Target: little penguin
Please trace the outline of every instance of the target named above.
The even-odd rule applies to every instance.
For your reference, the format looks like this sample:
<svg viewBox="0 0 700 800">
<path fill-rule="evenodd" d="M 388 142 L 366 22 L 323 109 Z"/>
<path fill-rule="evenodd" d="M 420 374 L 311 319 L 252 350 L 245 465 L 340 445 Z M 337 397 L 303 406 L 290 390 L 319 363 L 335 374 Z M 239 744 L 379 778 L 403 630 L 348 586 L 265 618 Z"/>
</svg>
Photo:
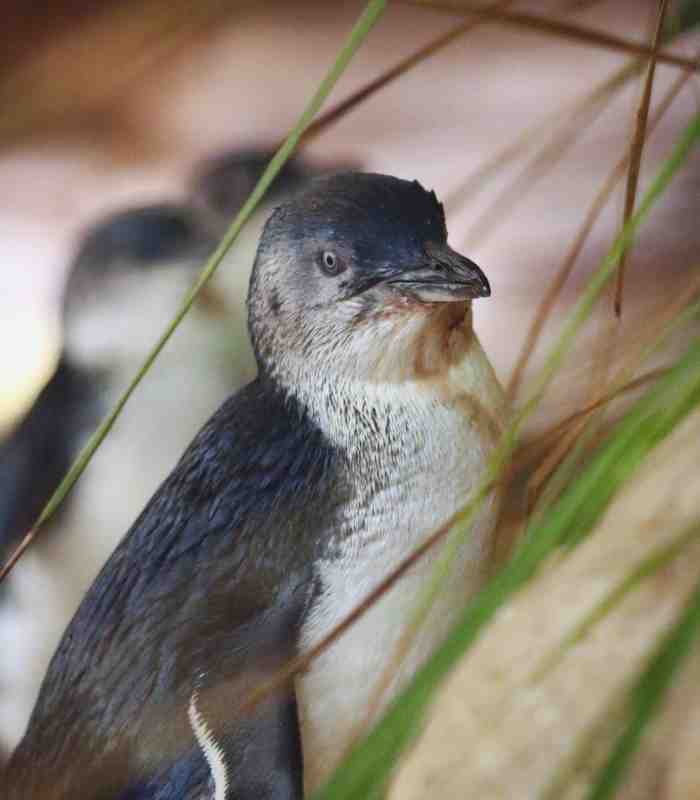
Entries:
<svg viewBox="0 0 700 800">
<path fill-rule="evenodd" d="M 504 412 L 501 388 L 471 326 L 471 300 L 490 296 L 490 286 L 480 267 L 448 246 L 444 208 L 420 183 L 372 173 L 343 173 L 315 180 L 274 211 L 265 226 L 254 263 L 248 297 L 249 322 L 259 376 L 225 402 L 201 430 L 125 536 L 86 595 L 53 657 L 25 735 L 12 757 L 4 780 L 12 800 L 298 800 L 321 785 L 343 756 L 409 623 L 438 554 L 422 559 L 304 671 L 250 710 L 249 693 L 296 656 L 320 641 L 408 555 L 463 506 L 478 483 L 502 428 Z M 482 508 L 422 629 L 375 711 L 379 712 L 441 641 L 484 576 L 498 500 L 492 495 Z"/>
<path fill-rule="evenodd" d="M 62 348 L 56 370 L 21 422 L 0 444 L 0 558 L 3 562 L 35 520 L 102 416 L 110 410 L 138 368 L 145 351 L 169 319 L 205 257 L 216 244 L 190 208 L 173 202 L 120 209 L 93 223 L 80 240 L 70 266 L 62 303 Z M 9 749 L 17 743 L 25 727 L 50 657 L 84 594 L 139 509 L 167 475 L 177 457 L 201 425 L 202 415 L 208 415 L 239 385 L 225 355 L 228 327 L 198 306 L 191 324 L 168 350 L 163 364 L 145 387 L 146 403 L 171 398 L 166 437 L 154 426 L 152 416 L 141 413 L 139 406 L 119 422 L 105 450 L 96 457 L 93 470 L 75 489 L 0 589 L 0 740 Z"/>
</svg>

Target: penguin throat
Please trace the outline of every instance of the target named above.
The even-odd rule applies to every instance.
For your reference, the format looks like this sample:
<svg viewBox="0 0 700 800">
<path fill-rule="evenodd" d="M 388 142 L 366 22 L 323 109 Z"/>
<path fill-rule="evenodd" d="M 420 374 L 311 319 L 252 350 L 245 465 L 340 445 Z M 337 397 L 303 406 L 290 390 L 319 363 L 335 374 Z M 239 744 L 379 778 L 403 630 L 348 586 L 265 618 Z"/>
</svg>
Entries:
<svg viewBox="0 0 700 800">
<path fill-rule="evenodd" d="M 409 382 L 439 382 L 454 364 L 463 359 L 473 337 L 471 308 L 469 304 L 436 304 L 427 314 L 424 306 L 413 312 L 394 313 L 386 309 L 368 318 L 361 317 L 353 321 L 348 329 L 330 336 L 325 329 L 305 331 L 292 346 L 276 347 L 275 357 L 265 370 L 293 393 L 319 391 L 329 382 L 403 385 Z"/>
<path fill-rule="evenodd" d="M 468 356 L 475 340 L 471 325 L 471 308 L 461 304 L 442 305 L 431 313 L 386 315 L 381 319 L 367 320 L 363 327 L 358 326 L 343 349 L 318 345 L 305 357 L 289 349 L 268 373 L 283 390 L 301 404 L 315 422 L 337 443 L 357 442 L 368 436 L 371 443 L 377 428 L 382 426 L 381 414 L 396 414 L 407 404 L 427 405 L 449 403 L 452 391 L 450 377 L 452 370 Z"/>
</svg>

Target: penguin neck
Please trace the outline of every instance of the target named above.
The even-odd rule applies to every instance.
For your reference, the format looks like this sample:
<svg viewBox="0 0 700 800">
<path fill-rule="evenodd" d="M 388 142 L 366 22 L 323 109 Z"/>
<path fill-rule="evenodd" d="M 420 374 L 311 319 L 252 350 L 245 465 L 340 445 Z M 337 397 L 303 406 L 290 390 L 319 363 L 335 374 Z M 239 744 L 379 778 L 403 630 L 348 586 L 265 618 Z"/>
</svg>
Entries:
<svg viewBox="0 0 700 800">
<path fill-rule="evenodd" d="M 368 326 L 366 359 L 357 358 L 347 370 L 347 361 L 319 363 L 308 360 L 286 360 L 284 372 L 274 377 L 333 442 L 347 451 L 366 454 L 386 449 L 388 439 L 396 439 L 399 427 L 425 426 L 425 416 L 434 406 L 450 404 L 453 391 L 451 377 L 456 369 L 474 353 L 483 355 L 472 329 L 470 307 L 459 306 L 441 309 L 429 316 L 398 321 L 394 336 L 373 337 L 373 326 Z"/>
</svg>

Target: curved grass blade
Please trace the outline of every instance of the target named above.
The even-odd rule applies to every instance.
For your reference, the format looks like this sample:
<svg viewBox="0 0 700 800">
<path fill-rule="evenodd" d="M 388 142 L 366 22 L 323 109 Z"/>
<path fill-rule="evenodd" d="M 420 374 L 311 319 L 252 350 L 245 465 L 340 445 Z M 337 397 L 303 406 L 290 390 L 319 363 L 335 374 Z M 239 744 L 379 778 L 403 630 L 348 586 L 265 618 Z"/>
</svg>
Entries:
<svg viewBox="0 0 700 800">
<path fill-rule="evenodd" d="M 546 484 L 538 496 L 532 513 L 533 517 L 540 516 L 561 493 L 562 489 L 571 481 L 592 440 L 600 435 L 600 430 L 605 412 L 605 405 L 597 401 L 591 414 L 580 416 L 574 427 L 565 432 L 558 441 L 565 443 L 569 448 L 546 479 Z M 642 340 L 638 351 L 625 367 L 620 370 L 610 384 L 608 396 L 614 395 L 625 386 L 630 385 L 630 379 L 642 363 L 665 346 L 672 334 L 690 323 L 697 315 L 700 308 L 700 303 L 695 299 L 700 291 L 700 275 L 697 280 L 691 282 L 688 288 L 674 304 L 667 316 L 667 320 L 647 343 Z M 571 435 L 575 431 L 577 435 L 570 447 Z M 656 370 L 656 377 L 664 373 Z"/>
<path fill-rule="evenodd" d="M 570 349 L 581 325 L 590 314 L 592 308 L 600 293 L 615 271 L 622 255 L 633 240 L 641 224 L 660 195 L 665 190 L 674 174 L 681 166 L 700 137 L 700 112 L 693 118 L 681 136 L 674 150 L 662 166 L 636 211 L 622 230 L 602 264 L 591 277 L 573 311 L 564 324 L 562 332 L 547 358 L 530 397 L 516 416 L 518 427 L 534 408 L 559 367 L 564 356 Z"/>
<path fill-rule="evenodd" d="M 359 105 L 380 90 L 390 85 L 397 79 L 424 62 L 462 36 L 470 32 L 481 25 L 482 21 L 478 19 L 470 19 L 460 24 L 434 39 L 410 55 L 401 59 L 397 64 L 363 86 L 316 118 L 304 132 L 303 144 L 307 145 L 317 137 Z M 505 8 L 515 0 L 498 0 L 492 4 L 495 9 Z"/>
<path fill-rule="evenodd" d="M 653 51 L 644 43 L 630 40 L 603 30 L 590 28 L 558 19 L 524 12 L 500 10 L 475 5 L 457 0 L 413 0 L 410 4 L 432 9 L 473 15 L 522 29 L 568 40 L 579 43 L 611 50 L 622 53 L 628 53 L 650 57 Z M 696 71 L 700 69 L 698 62 L 681 55 L 664 50 L 657 53 L 658 62 Z"/>
</svg>

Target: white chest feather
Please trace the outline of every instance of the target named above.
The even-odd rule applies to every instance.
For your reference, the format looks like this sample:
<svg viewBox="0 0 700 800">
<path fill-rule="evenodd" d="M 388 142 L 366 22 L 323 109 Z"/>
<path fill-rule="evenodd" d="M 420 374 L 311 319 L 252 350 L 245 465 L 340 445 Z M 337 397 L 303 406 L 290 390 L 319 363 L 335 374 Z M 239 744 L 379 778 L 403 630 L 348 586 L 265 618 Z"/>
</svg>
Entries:
<svg viewBox="0 0 700 800">
<path fill-rule="evenodd" d="M 439 393 L 422 384 L 404 383 L 367 399 L 369 404 L 381 407 L 381 419 L 391 419 L 382 448 L 369 449 L 359 433 L 353 455 L 353 431 L 341 433 L 368 485 L 345 510 L 337 556 L 317 565 L 322 590 L 302 629 L 302 651 L 317 642 L 348 615 L 399 563 L 464 505 L 482 475 L 503 414 L 500 388 L 476 340 L 461 363 L 452 368 Z M 439 546 L 411 569 L 300 678 L 297 685 L 305 763 L 304 767 L 307 792 L 320 785 L 338 763 L 374 705 L 375 717 L 447 634 L 466 601 L 480 584 L 496 513 L 496 500 L 491 497 L 480 513 L 429 616 L 377 704 L 377 688 L 391 673 L 400 639 L 414 615 L 439 552 Z"/>
</svg>

